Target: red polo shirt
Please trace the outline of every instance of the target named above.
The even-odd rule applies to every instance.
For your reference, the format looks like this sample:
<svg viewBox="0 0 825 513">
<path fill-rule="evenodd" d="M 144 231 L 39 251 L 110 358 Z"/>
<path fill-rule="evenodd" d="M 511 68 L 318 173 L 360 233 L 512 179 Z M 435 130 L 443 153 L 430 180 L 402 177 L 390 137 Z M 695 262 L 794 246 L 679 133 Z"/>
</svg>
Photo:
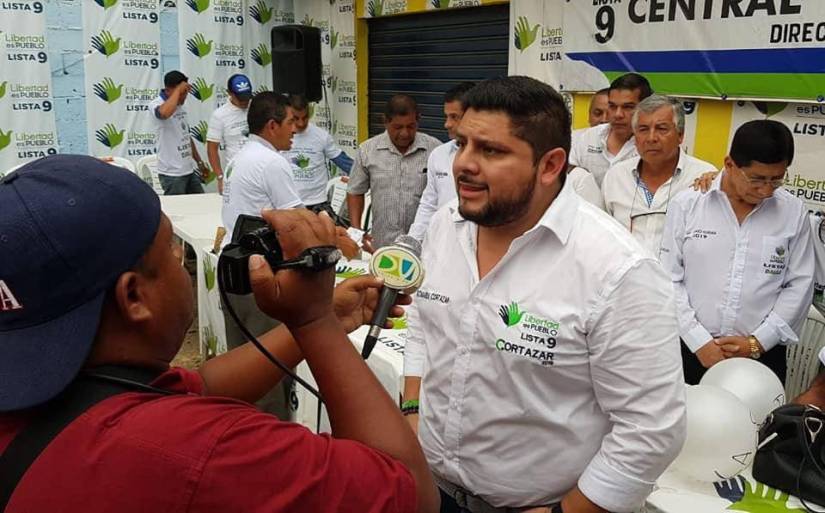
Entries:
<svg viewBox="0 0 825 513">
<path fill-rule="evenodd" d="M 6 513 L 39 512 L 117 513 L 160 512 L 269 512 L 413 512 L 416 508 L 415 486 L 410 472 L 399 462 L 359 443 L 314 434 L 298 424 L 283 422 L 240 401 L 202 396 L 203 384 L 199 374 L 175 368 L 160 376 L 152 385 L 182 394 L 166 396 L 144 393 L 125 393 L 105 400 L 88 410 L 58 435 L 31 466 L 11 498 Z M 1 414 L 0 419 L 0 451 L 4 450 L 26 421 L 20 414 Z"/>
</svg>

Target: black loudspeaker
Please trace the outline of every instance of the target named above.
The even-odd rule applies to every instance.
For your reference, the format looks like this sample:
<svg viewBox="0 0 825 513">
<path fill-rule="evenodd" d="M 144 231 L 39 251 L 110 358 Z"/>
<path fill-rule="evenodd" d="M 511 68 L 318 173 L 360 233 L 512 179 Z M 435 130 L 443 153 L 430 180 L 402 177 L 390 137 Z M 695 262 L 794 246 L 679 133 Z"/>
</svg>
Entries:
<svg viewBox="0 0 825 513">
<path fill-rule="evenodd" d="M 322 85 L 321 34 L 319 28 L 301 25 L 283 25 L 274 27 L 271 32 L 272 56 L 272 67 L 274 91 L 279 93 L 296 94 L 302 94 L 310 101 L 317 102 L 323 98 Z"/>
</svg>

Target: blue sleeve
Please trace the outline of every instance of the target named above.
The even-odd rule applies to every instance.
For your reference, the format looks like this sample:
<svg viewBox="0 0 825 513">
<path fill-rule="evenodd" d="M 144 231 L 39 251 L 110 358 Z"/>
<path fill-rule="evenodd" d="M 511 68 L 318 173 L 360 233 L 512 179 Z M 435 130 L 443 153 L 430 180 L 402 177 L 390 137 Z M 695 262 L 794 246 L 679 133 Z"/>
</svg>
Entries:
<svg viewBox="0 0 825 513">
<path fill-rule="evenodd" d="M 335 158 L 331 159 L 333 163 L 345 173 L 345 174 L 349 175 L 353 164 L 353 160 L 342 150 Z"/>
</svg>

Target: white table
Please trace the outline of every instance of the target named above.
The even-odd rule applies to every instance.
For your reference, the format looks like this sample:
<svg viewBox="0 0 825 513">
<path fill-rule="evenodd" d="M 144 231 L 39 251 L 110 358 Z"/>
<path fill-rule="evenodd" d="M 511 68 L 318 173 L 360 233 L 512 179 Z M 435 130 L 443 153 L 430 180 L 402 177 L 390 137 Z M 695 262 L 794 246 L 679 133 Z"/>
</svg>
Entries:
<svg viewBox="0 0 825 513">
<path fill-rule="evenodd" d="M 197 284 L 199 297 L 205 271 L 202 247 L 212 247 L 218 227 L 222 226 L 222 197 L 215 193 L 199 194 L 164 196 L 160 196 L 162 210 L 170 219 L 174 233 L 193 248 L 196 256 Z M 205 332 L 202 328 L 198 334 L 202 355 L 207 341 Z M 199 320 L 202 320 L 201 313 L 202 307 L 199 302 Z"/>
<path fill-rule="evenodd" d="M 163 212 L 169 217 L 172 224 L 174 233 L 194 248 L 198 255 L 198 249 L 206 245 L 212 245 L 214 241 L 218 227 L 222 226 L 221 212 L 222 208 L 222 197 L 214 192 L 204 194 L 198 194 L 167 196 L 161 196 L 160 199 Z"/>
</svg>

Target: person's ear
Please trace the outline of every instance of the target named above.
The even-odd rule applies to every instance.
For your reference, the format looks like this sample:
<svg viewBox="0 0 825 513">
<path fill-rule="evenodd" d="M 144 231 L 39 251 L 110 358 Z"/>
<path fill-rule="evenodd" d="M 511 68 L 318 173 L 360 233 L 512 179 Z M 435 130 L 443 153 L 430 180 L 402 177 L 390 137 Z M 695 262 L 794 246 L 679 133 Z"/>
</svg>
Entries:
<svg viewBox="0 0 825 513">
<path fill-rule="evenodd" d="M 567 156 L 565 151 L 561 148 L 553 148 L 545 153 L 538 162 L 537 168 L 537 172 L 540 184 L 546 186 L 552 185 L 558 178 L 560 174 L 566 172 L 567 162 Z"/>
<path fill-rule="evenodd" d="M 139 323 L 147 321 L 152 317 L 152 313 L 147 292 L 146 281 L 139 273 L 131 271 L 123 274 L 118 278 L 113 290 L 113 297 L 117 310 L 122 318 L 126 321 L 132 323 Z"/>
</svg>

